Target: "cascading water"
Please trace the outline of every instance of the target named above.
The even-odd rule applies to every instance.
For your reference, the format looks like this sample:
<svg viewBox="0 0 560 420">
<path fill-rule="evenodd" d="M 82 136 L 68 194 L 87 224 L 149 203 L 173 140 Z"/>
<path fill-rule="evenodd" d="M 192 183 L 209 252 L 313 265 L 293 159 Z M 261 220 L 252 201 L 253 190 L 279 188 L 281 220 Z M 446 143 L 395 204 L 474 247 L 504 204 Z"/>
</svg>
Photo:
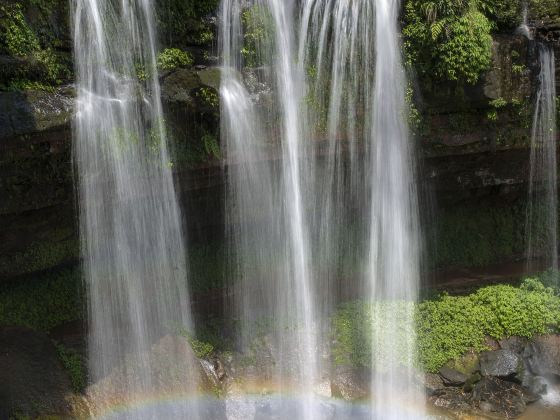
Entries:
<svg viewBox="0 0 560 420">
<path fill-rule="evenodd" d="M 407 108 L 405 99 L 406 79 L 401 60 L 401 50 L 397 27 L 400 1 L 395 0 L 376 0 L 376 31 L 375 42 L 376 58 L 373 108 L 371 162 L 371 198 L 369 276 L 370 291 L 376 320 L 373 333 L 373 364 L 375 371 L 372 384 L 372 393 L 379 416 L 384 419 L 399 419 L 404 417 L 399 410 L 403 400 L 415 407 L 415 415 L 422 415 L 423 396 L 414 385 L 412 366 L 415 358 L 415 346 L 414 309 L 412 304 L 416 301 L 419 282 L 419 238 L 417 190 L 414 182 L 415 168 L 407 121 Z"/>
<path fill-rule="evenodd" d="M 240 40 L 242 36 L 241 13 L 246 11 L 246 1 L 224 0 L 221 8 L 222 26 L 221 41 L 224 67 L 221 86 L 223 130 L 230 166 L 228 176 L 228 205 L 236 271 L 234 275 L 234 294 L 237 298 L 236 307 L 241 320 L 241 340 L 246 350 L 257 337 L 259 324 L 266 323 L 271 331 L 271 349 L 274 358 L 273 381 L 283 393 L 292 388 L 304 395 L 303 403 L 298 410 L 298 418 L 317 418 L 313 413 L 312 390 L 317 381 L 317 321 L 310 268 L 308 235 L 305 212 L 302 160 L 302 123 L 299 109 L 302 89 L 302 79 L 294 62 L 295 39 L 293 32 L 294 2 L 278 1 L 252 2 L 252 18 L 268 20 L 272 28 L 270 36 L 263 40 L 263 45 L 256 46 L 258 58 L 275 70 L 261 76 L 274 91 L 275 101 L 257 110 L 243 83 Z M 279 116 L 279 127 L 265 128 L 265 123 L 273 115 Z M 265 139 L 273 139 L 268 145 Z"/>
<path fill-rule="evenodd" d="M 228 206 L 237 272 L 234 276 L 234 288 L 244 344 L 255 334 L 250 327 L 263 317 L 271 320 L 277 359 L 276 376 L 283 379 L 289 378 L 308 395 L 327 369 L 317 351 L 328 338 L 322 334 L 337 293 L 333 286 L 346 274 L 364 279 L 363 285 L 347 295 L 354 296 L 362 289 L 372 298 L 376 321 L 372 341 L 375 373 L 372 383 L 377 418 L 404 418 L 403 402 L 415 404 L 415 415 L 422 416 L 423 397 L 413 384 L 412 367 L 415 356 L 413 307 L 419 280 L 419 237 L 417 192 L 414 183 L 414 163 L 407 123 L 406 84 L 397 29 L 399 2 L 390 0 L 344 1 L 327 0 L 283 1 L 222 1 L 222 49 L 224 66 L 222 84 L 222 133 L 228 145 Z M 243 34 L 256 15 L 263 23 L 259 43 Z M 296 418 L 321 418 L 309 397 Z M 245 82 L 255 80 L 272 91 L 250 93 Z M 252 70 L 245 69 L 241 53 L 253 47 L 256 51 L 250 57 Z"/>
<path fill-rule="evenodd" d="M 76 67 L 78 111 L 75 122 L 75 146 L 74 155 L 79 183 L 80 230 L 89 312 L 89 369 L 91 381 L 97 384 L 92 397 L 99 410 L 107 409 L 112 404 L 133 404 L 135 400 L 166 393 L 189 393 L 196 389 L 197 377 L 193 362 L 180 340 L 161 338 L 181 328 L 191 329 L 185 254 L 181 217 L 171 171 L 156 68 L 155 38 L 151 1 L 74 0 L 74 47 Z M 126 412 L 117 418 L 146 418 Z M 140 70 L 146 75 L 146 83 L 141 82 Z"/>
<path fill-rule="evenodd" d="M 542 260 L 546 267 L 558 271 L 558 245 L 557 241 L 558 229 L 557 221 L 558 213 L 557 185 L 556 130 L 556 98 L 554 50 L 546 45 L 538 45 L 540 71 L 539 78 L 539 88 L 536 99 L 531 140 L 529 191 L 526 229 L 527 241 L 527 272 L 532 272 L 539 267 L 537 260 Z"/>
</svg>

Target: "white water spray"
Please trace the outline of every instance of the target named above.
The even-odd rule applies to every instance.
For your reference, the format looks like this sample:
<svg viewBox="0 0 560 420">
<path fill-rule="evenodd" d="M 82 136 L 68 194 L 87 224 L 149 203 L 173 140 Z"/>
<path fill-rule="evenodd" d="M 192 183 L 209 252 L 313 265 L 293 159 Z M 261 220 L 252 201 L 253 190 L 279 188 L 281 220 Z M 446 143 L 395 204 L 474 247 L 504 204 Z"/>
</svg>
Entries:
<svg viewBox="0 0 560 420">
<path fill-rule="evenodd" d="M 90 380 L 98 385 L 92 397 L 100 410 L 115 402 L 126 406 L 149 395 L 181 392 L 188 393 L 196 389 L 197 372 L 182 341 L 174 339 L 161 340 L 163 336 L 174 333 L 179 328 L 192 329 L 181 216 L 172 177 L 156 67 L 155 37 L 151 1 L 74 0 L 74 49 L 76 66 L 78 111 L 75 123 L 74 157 L 79 188 L 79 213 L 84 273 L 88 298 L 89 346 L 88 353 Z M 124 413 L 117 418 L 145 418 Z M 140 69 L 148 76 L 145 83 L 140 81 Z"/>
</svg>

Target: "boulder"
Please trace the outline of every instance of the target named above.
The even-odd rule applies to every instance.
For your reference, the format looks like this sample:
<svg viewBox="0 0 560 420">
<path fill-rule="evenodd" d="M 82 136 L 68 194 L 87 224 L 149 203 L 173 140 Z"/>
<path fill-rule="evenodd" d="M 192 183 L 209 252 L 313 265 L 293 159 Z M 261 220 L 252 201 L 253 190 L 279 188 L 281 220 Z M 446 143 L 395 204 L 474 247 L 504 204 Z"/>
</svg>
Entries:
<svg viewBox="0 0 560 420">
<path fill-rule="evenodd" d="M 510 337 L 499 341 L 500 348 L 504 350 L 508 350 L 512 351 L 518 355 L 523 356 L 526 347 L 529 341 L 526 338 L 514 336 L 515 337 Z"/>
<path fill-rule="evenodd" d="M 201 87 L 201 81 L 198 74 L 192 70 L 188 69 L 180 69 L 173 72 L 163 79 L 161 90 L 162 88 L 162 101 L 170 103 L 180 103 L 188 105 L 194 105 L 194 99 L 193 95 L 195 90 Z"/>
<path fill-rule="evenodd" d="M 523 373 L 524 367 L 522 359 L 514 352 L 510 350 L 497 350 L 495 351 L 491 351 L 483 352 L 480 356 L 480 371 L 483 376 L 510 377 L 520 376 Z"/>
<path fill-rule="evenodd" d="M 354 401 L 364 399 L 369 393 L 369 378 L 363 371 L 355 368 L 338 367 L 331 381 L 331 393 L 333 397 L 341 398 L 347 401 Z"/>
<path fill-rule="evenodd" d="M 73 394 L 71 381 L 60 360 L 55 346 L 46 334 L 19 327 L 6 327 L 0 329 L 0 418 L 7 419 L 16 413 L 22 416 L 28 416 L 34 418 L 41 415 L 54 415 L 65 416 L 71 414 L 71 407 L 69 400 Z"/>
<path fill-rule="evenodd" d="M 482 377 L 479 372 L 474 372 L 476 373 L 471 374 L 464 384 L 463 389 L 466 392 L 472 392 L 476 383 L 478 383 L 482 378 Z"/>
<path fill-rule="evenodd" d="M 92 413 L 97 414 L 103 412 L 116 404 L 127 406 L 134 403 L 138 397 L 146 392 L 143 374 L 146 365 L 150 366 L 152 375 L 150 389 L 155 395 L 190 395 L 196 392 L 215 394 L 219 389 L 220 384 L 210 362 L 198 360 L 185 336 L 167 335 L 163 337 L 148 350 L 134 356 L 130 355 L 121 363 L 115 366 L 110 373 L 87 388 L 85 399 Z"/>
<path fill-rule="evenodd" d="M 431 395 L 428 399 L 430 403 L 437 407 L 443 408 L 455 412 L 470 412 L 472 409 L 468 401 L 468 396 L 461 388 L 455 387 L 446 387 Z"/>
<path fill-rule="evenodd" d="M 439 370 L 439 374 L 442 379 L 444 385 L 451 386 L 459 386 L 464 384 L 468 380 L 468 376 L 461 372 L 448 366 L 444 366 Z"/>
<path fill-rule="evenodd" d="M 427 395 L 431 396 L 439 394 L 445 387 L 442 377 L 438 374 L 428 373 L 424 376 L 423 384 Z"/>
</svg>

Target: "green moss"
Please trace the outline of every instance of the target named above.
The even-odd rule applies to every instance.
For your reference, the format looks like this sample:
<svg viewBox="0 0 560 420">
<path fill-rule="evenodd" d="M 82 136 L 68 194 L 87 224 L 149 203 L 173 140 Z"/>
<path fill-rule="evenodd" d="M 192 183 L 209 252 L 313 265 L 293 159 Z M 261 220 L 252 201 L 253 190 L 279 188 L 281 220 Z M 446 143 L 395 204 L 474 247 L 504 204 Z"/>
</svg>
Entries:
<svg viewBox="0 0 560 420">
<path fill-rule="evenodd" d="M 442 366 L 451 361 L 469 371 L 471 362 L 476 363 L 475 359 L 463 359 L 465 354 L 485 350 L 485 338 L 489 336 L 497 340 L 512 336 L 531 337 L 538 335 L 558 332 L 560 327 L 560 298 L 554 289 L 546 287 L 538 279 L 531 278 L 525 280 L 520 287 L 502 285 L 485 287 L 468 296 L 451 297 L 445 294 L 433 300 L 427 300 L 416 305 L 414 309 L 417 339 L 417 365 L 430 372 L 437 372 Z M 370 305 L 360 301 L 345 305 L 337 311 L 333 321 L 335 343 L 333 354 L 336 363 L 369 367 L 372 361 L 370 341 L 371 333 L 387 323 L 379 317 L 387 310 L 380 311 L 381 304 Z M 407 325 L 404 321 L 409 309 L 401 303 L 395 303 L 389 314 L 398 324 Z M 396 330 L 395 346 L 390 350 L 398 352 L 398 343 L 409 337 L 410 330 Z"/>
<path fill-rule="evenodd" d="M 446 211 L 438 217 L 436 227 L 432 235 L 435 239 L 429 259 L 435 267 L 442 267 L 457 266 L 468 267 L 481 266 L 494 263 L 524 251 L 525 207 L 522 203 L 508 206 L 465 206 Z"/>
<path fill-rule="evenodd" d="M 32 279 L 23 279 L 13 284 L 3 284 L 0 293 L 0 325 L 23 326 L 38 330 L 48 330 L 64 323 L 82 318 L 83 307 L 81 278 L 77 269 L 65 269 L 58 272 L 46 274 Z"/>
<path fill-rule="evenodd" d="M 73 388 L 75 392 L 80 393 L 84 391 L 87 383 L 87 379 L 85 363 L 82 356 L 72 349 L 70 349 L 61 344 L 57 343 L 55 345 L 57 350 L 58 356 L 60 360 L 70 377 Z"/>
<path fill-rule="evenodd" d="M 531 16 L 533 16 L 538 19 L 551 20 L 560 20 L 560 5 L 557 0 L 529 0 L 529 5 L 528 9 Z"/>
<path fill-rule="evenodd" d="M 159 70 L 174 70 L 179 68 L 190 67 L 193 65 L 194 61 L 192 55 L 188 52 L 183 51 L 177 48 L 167 48 L 160 53 L 157 58 L 157 65 Z"/>
<path fill-rule="evenodd" d="M 51 16 L 55 11 L 54 1 L 36 1 L 24 8 L 19 2 L 9 5 L 0 6 L 0 53 L 20 58 L 22 63 L 17 72 L 12 72 L 8 78 L 0 76 L 0 84 L 2 89 L 15 90 L 21 87 L 25 90 L 33 86 L 29 82 L 37 82 L 39 86 L 48 85 L 57 85 L 70 77 L 70 66 L 68 60 L 64 58 L 67 54 L 55 52 L 56 44 L 54 35 L 47 38 L 43 36 L 45 31 L 48 32 Z M 25 15 L 34 15 L 31 5 L 41 10 L 42 23 L 38 23 L 32 27 Z M 60 2 L 56 0 L 56 5 Z"/>
<path fill-rule="evenodd" d="M 25 251 L 9 254 L 4 254 L 0 255 L 0 276 L 4 275 L 9 276 L 15 273 L 19 274 L 32 273 L 52 268 L 65 262 L 77 259 L 79 252 L 78 241 L 66 230 L 61 230 L 52 234 L 51 239 L 47 242 L 35 243 L 28 247 Z"/>
</svg>

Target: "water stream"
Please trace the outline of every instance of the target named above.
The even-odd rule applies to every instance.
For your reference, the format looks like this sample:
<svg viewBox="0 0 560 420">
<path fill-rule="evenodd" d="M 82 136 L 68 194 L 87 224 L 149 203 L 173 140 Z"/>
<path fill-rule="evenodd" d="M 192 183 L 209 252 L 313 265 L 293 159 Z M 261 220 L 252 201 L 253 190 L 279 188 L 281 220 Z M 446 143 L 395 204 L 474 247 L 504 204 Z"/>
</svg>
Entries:
<svg viewBox="0 0 560 420">
<path fill-rule="evenodd" d="M 196 389 L 197 378 L 194 360 L 181 344 L 170 336 L 180 329 L 191 330 L 185 250 L 181 216 L 171 171 L 171 162 L 164 125 L 156 65 L 155 37 L 151 1 L 74 0 L 73 5 L 77 100 L 77 114 L 74 127 L 74 157 L 78 182 L 80 234 L 82 247 L 83 267 L 88 299 L 88 353 L 90 381 L 98 384 L 92 391 L 92 398 L 100 411 L 116 404 L 131 404 L 150 395 L 173 393 L 189 393 Z M 129 413 L 118 418 L 146 418 Z"/>
<path fill-rule="evenodd" d="M 538 264 L 537 260 L 546 261 L 546 266 L 558 271 L 558 228 L 557 224 L 558 210 L 557 185 L 556 126 L 556 97 L 554 52 L 552 48 L 539 43 L 538 48 L 540 73 L 539 78 L 539 87 L 536 98 L 531 140 L 529 190 L 526 228 L 527 232 L 527 250 L 528 272 L 532 269 L 532 264 Z"/>
<path fill-rule="evenodd" d="M 276 382 L 285 380 L 307 398 L 297 408 L 297 418 L 321 418 L 313 395 L 330 369 L 322 354 L 329 344 L 326 326 L 337 297 L 345 293 L 334 286 L 345 275 L 361 278 L 362 282 L 342 284 L 341 288 L 357 288 L 372 300 L 376 321 L 372 336 L 374 374 L 372 381 L 376 418 L 403 418 L 402 401 L 412 402 L 419 417 L 423 412 L 423 397 L 412 384 L 415 349 L 412 304 L 416 299 L 419 279 L 418 210 L 412 143 L 407 127 L 406 78 L 402 64 L 397 22 L 400 3 L 392 0 L 342 1 L 325 0 L 287 1 L 257 1 L 223 0 L 221 10 L 223 69 L 222 89 L 222 134 L 226 140 L 228 160 L 235 163 L 228 169 L 228 212 L 235 271 L 233 284 L 242 345 L 247 347 L 255 336 L 259 320 L 266 319 L 272 331 Z M 257 43 L 245 35 L 244 30 L 260 23 L 264 25 Z"/>
<path fill-rule="evenodd" d="M 375 41 L 376 60 L 373 102 L 373 116 L 371 141 L 373 145 L 370 155 L 371 205 L 368 283 L 372 301 L 376 303 L 377 316 L 373 334 L 374 374 L 372 389 L 376 405 L 383 419 L 400 419 L 399 400 L 404 398 L 409 404 L 418 405 L 417 415 L 422 416 L 422 392 L 414 386 L 413 369 L 416 345 L 413 308 L 412 303 L 417 299 L 419 280 L 419 217 L 412 140 L 409 135 L 407 106 L 405 101 L 406 79 L 402 63 L 398 29 L 399 2 L 392 0 L 376 0 Z"/>
</svg>

